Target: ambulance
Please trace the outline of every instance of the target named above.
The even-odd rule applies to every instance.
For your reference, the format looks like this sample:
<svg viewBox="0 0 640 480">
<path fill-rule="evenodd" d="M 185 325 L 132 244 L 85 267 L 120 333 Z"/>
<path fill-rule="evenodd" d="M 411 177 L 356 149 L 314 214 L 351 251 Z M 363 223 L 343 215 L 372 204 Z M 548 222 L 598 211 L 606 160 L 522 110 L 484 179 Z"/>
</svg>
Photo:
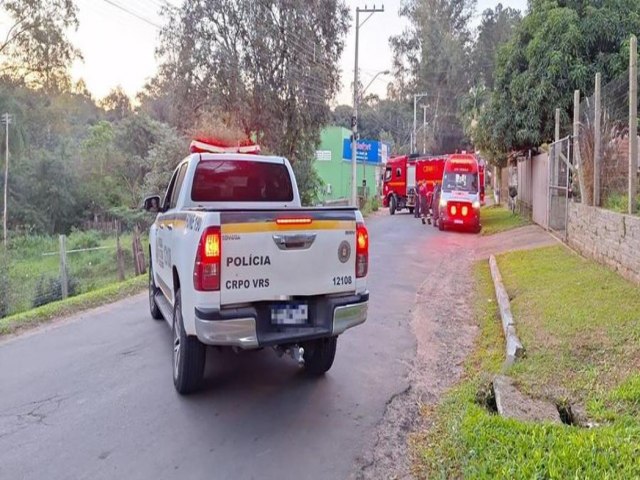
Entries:
<svg viewBox="0 0 640 480">
<path fill-rule="evenodd" d="M 480 216 L 481 197 L 480 166 L 474 154 L 453 154 L 448 156 L 444 166 L 442 185 L 439 202 L 438 226 L 441 231 L 450 228 L 457 228 L 471 230 L 478 233 L 481 229 Z"/>
</svg>

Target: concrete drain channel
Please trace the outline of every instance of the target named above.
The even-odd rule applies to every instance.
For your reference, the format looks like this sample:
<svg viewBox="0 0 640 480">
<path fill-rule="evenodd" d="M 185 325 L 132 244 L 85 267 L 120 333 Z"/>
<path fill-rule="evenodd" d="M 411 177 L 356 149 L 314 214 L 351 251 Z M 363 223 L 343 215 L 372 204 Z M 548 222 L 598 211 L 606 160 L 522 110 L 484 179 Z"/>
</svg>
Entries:
<svg viewBox="0 0 640 480">
<path fill-rule="evenodd" d="M 521 392 L 511 378 L 504 375 L 497 375 L 490 383 L 482 386 L 476 394 L 476 401 L 490 412 L 495 413 L 507 418 L 512 418 L 523 421 L 541 421 L 574 426 L 581 425 L 577 420 L 570 402 L 565 400 L 553 402 L 529 397 Z M 510 298 L 503 284 L 502 279 L 495 256 L 491 255 L 489 261 L 505 339 L 505 368 L 525 358 L 525 349 L 517 335 L 515 322 L 510 307 Z"/>
</svg>

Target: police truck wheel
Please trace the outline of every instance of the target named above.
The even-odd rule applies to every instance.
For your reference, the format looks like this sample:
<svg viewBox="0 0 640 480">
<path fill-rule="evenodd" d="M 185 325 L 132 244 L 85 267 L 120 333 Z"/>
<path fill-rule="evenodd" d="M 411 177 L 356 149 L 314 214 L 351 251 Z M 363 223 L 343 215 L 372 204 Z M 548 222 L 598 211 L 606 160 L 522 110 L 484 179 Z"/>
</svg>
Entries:
<svg viewBox="0 0 640 480">
<path fill-rule="evenodd" d="M 322 375 L 330 369 L 334 361 L 337 344 L 337 337 L 330 337 L 316 340 L 303 344 L 304 352 L 305 370 L 312 375 Z"/>
<path fill-rule="evenodd" d="M 156 286 L 154 281 L 153 270 L 150 262 L 149 269 L 149 300 L 150 314 L 153 319 L 158 320 L 164 319 L 156 303 L 155 297 L 159 290 Z"/>
<path fill-rule="evenodd" d="M 193 392 L 200 388 L 203 378 L 206 354 L 206 346 L 199 341 L 197 337 L 187 335 L 184 329 L 183 319 L 181 311 L 181 299 L 179 288 L 176 292 L 173 321 L 173 375 L 174 385 L 177 391 L 181 394 L 188 394 Z"/>
<path fill-rule="evenodd" d="M 396 204 L 396 200 L 394 196 L 391 196 L 389 200 L 389 209 L 390 215 L 394 215 L 396 211 L 397 206 Z"/>
</svg>

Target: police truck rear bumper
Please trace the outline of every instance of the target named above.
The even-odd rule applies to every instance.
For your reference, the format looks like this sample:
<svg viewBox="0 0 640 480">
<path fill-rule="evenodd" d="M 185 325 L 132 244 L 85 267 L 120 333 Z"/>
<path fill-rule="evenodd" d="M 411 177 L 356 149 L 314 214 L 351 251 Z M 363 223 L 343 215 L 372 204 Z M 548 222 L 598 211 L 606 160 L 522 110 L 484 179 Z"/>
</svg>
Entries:
<svg viewBox="0 0 640 480">
<path fill-rule="evenodd" d="M 294 344 L 316 339 L 339 335 L 348 329 L 365 322 L 367 317 L 369 292 L 363 294 L 335 297 L 312 297 L 304 300 L 308 305 L 309 319 L 306 324 L 293 326 L 273 325 L 271 321 L 271 310 L 272 302 L 260 302 L 247 307 L 215 309 L 195 308 L 195 319 L 196 335 L 201 342 L 209 345 L 238 347 L 244 349 L 252 349 L 269 346 Z"/>
</svg>

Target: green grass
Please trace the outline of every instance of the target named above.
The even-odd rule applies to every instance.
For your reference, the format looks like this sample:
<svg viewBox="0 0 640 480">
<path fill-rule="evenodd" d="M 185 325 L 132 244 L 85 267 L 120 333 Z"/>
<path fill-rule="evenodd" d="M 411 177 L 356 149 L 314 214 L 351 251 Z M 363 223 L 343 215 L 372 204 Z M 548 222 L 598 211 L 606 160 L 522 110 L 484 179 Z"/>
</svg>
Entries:
<svg viewBox="0 0 640 480">
<path fill-rule="evenodd" d="M 47 236 L 28 235 L 13 237 L 8 253 L 8 289 L 5 300 L 7 304 L 9 315 L 27 311 L 32 308 L 38 292 L 37 287 L 41 280 L 58 279 L 60 270 L 59 243 L 58 236 Z M 67 267 L 70 281 L 75 284 L 75 294 L 81 294 L 110 285 L 118 280 L 115 244 L 115 235 L 107 235 L 92 231 L 86 232 L 74 231 L 67 238 L 67 250 L 95 247 L 107 247 L 97 251 L 69 253 L 67 257 Z M 125 262 L 125 276 L 130 279 L 134 274 L 131 234 L 122 234 L 121 245 Z M 142 244 L 147 245 L 146 239 L 142 238 Z M 42 255 L 55 252 L 55 255 Z"/>
<path fill-rule="evenodd" d="M 481 208 L 482 235 L 491 235 L 523 226 L 529 224 L 529 221 L 517 214 L 515 214 L 500 206 L 490 206 Z"/>
<path fill-rule="evenodd" d="M 143 291 L 147 285 L 147 275 L 142 275 L 122 282 L 112 284 L 99 289 L 45 305 L 40 307 L 0 319 L 0 335 L 10 334 L 24 328 L 33 326 L 56 318 L 68 316 L 77 312 L 109 303 Z"/>
<path fill-rule="evenodd" d="M 466 363 L 466 373 L 463 381 L 448 394 L 432 415 L 432 427 L 414 443 L 419 460 L 418 473 L 429 478 L 603 478 L 640 478 L 640 299 L 636 287 L 605 268 L 574 255 L 563 247 L 552 247 L 533 251 L 509 253 L 498 258 L 505 285 L 512 300 L 511 305 L 521 339 L 527 350 L 527 358 L 506 371 L 524 391 L 533 397 L 569 402 L 573 407 L 584 407 L 590 420 L 601 424 L 593 429 L 545 423 L 525 423 L 503 418 L 488 411 L 477 400 L 478 394 L 494 375 L 502 370 L 503 340 L 488 267 L 485 262 L 476 266 L 476 310 L 480 331 L 474 351 Z"/>
</svg>

